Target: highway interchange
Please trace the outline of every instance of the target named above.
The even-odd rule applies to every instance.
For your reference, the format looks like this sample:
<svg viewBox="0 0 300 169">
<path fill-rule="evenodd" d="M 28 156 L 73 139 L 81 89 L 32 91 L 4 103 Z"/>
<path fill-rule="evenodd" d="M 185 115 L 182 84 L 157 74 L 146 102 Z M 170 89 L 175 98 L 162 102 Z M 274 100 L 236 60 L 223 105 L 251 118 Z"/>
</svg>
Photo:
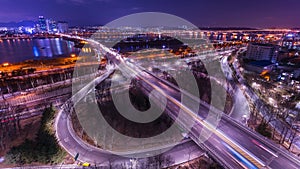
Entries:
<svg viewBox="0 0 300 169">
<path fill-rule="evenodd" d="M 191 137 L 197 144 L 199 133 L 203 127 L 209 129 L 214 134 L 205 142 L 200 144 L 200 146 L 209 151 L 213 155 L 217 156 L 219 162 L 223 162 L 228 168 L 281 168 L 300 168 L 300 164 L 298 159 L 269 141 L 243 126 L 223 114 L 220 122 L 216 129 L 212 129 L 201 117 L 206 115 L 201 112 L 197 113 L 193 112 L 189 112 L 189 108 L 187 108 L 178 101 L 180 97 L 180 93 L 168 92 L 175 89 L 169 85 L 161 85 L 163 81 L 154 77 L 151 78 L 151 74 L 147 77 L 141 77 L 142 81 L 148 84 L 153 89 L 159 88 L 159 91 L 165 91 L 161 95 L 167 97 L 168 101 L 175 103 L 171 106 L 167 107 L 170 111 L 170 115 L 174 110 L 175 105 L 185 110 L 188 115 L 187 117 L 197 121 L 197 128 L 192 128 Z M 102 49 L 109 53 L 111 57 L 110 60 L 117 65 L 121 62 L 126 62 L 118 53 L 100 45 Z M 129 69 L 133 71 L 137 71 L 139 67 L 133 67 L 129 64 Z M 200 103 L 203 108 L 202 110 L 205 110 L 205 105 Z M 221 113 L 220 111 L 215 113 Z M 178 91 L 182 90 L 177 89 Z"/>
<path fill-rule="evenodd" d="M 185 91 L 154 75 L 141 67 L 136 66 L 128 60 L 115 51 L 95 41 L 87 39 L 82 39 L 97 46 L 97 50 L 109 54 L 108 58 L 111 66 L 107 71 L 96 78 L 86 86 L 83 86 L 71 99 L 67 100 L 61 108 L 55 122 L 56 131 L 56 135 L 61 146 L 69 153 L 74 156 L 78 152 L 80 161 L 86 161 L 96 165 L 107 165 L 111 160 L 120 162 L 129 161 L 127 157 L 118 156 L 113 152 L 105 151 L 87 144 L 76 135 L 70 123 L 70 113 L 76 103 L 85 97 L 91 90 L 94 84 L 100 83 L 112 74 L 116 68 L 122 71 L 132 72 L 132 74 L 138 75 L 142 89 L 145 94 L 151 93 L 151 91 L 156 90 L 158 94 L 154 97 L 159 100 L 161 96 L 167 99 L 166 111 L 170 117 L 178 123 L 178 125 L 188 130 L 190 139 L 194 141 L 197 145 L 226 168 L 248 168 L 253 169 L 257 168 L 288 169 L 296 169 L 300 168 L 300 163 L 299 159 L 270 141 L 245 127 L 235 120 L 223 113 L 219 110 L 207 104 Z M 209 110 L 215 114 L 209 118 L 219 118 L 220 122 L 215 126 L 211 124 L 207 119 Z M 179 152 L 183 152 L 186 148 L 195 146 L 188 141 L 183 141 L 182 145 Z M 210 137 L 203 141 L 199 137 L 203 131 L 207 131 L 211 133 Z M 190 99 L 192 102 L 183 104 L 180 100 L 183 96 Z M 178 110 L 179 109 L 183 110 L 184 114 L 180 117 L 183 119 L 176 119 Z M 195 123 L 190 130 L 187 123 L 193 120 Z M 51 98 L 58 93 L 51 93 L 46 96 L 40 96 L 44 98 L 47 97 Z M 195 103 L 200 107 L 198 111 L 193 108 Z M 15 100 L 11 100 L 12 104 L 17 104 L 21 101 Z M 155 150 L 146 150 L 141 153 L 148 153 Z M 171 150 L 168 154 L 175 154 L 175 150 Z M 68 91 L 58 92 L 62 95 Z M 125 67 L 118 67 L 119 64 L 125 65 Z M 36 100 L 34 97 L 30 100 Z"/>
</svg>

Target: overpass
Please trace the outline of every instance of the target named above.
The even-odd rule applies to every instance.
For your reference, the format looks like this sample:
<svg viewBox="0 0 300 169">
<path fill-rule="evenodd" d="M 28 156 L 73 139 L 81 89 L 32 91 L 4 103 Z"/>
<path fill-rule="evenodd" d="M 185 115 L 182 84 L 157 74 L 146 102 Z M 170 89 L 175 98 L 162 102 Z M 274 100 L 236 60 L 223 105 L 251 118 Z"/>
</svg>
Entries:
<svg viewBox="0 0 300 169">
<path fill-rule="evenodd" d="M 167 98 L 167 103 L 166 110 L 169 116 L 178 122 L 178 124 L 183 128 L 188 129 L 188 124 L 191 120 L 196 122 L 189 133 L 192 140 L 205 150 L 215 159 L 227 168 L 249 168 L 253 169 L 258 168 L 270 168 L 277 169 L 288 168 L 295 169 L 300 168 L 300 162 L 296 157 L 265 138 L 238 123 L 220 111 L 214 108 L 185 91 L 184 91 L 164 80 L 157 77 L 143 68 L 136 66 L 125 61 L 121 55 L 114 51 L 95 41 L 91 41 L 92 43 L 97 44 L 99 49 L 106 53 L 108 53 L 110 62 L 115 65 L 122 71 L 131 72 L 134 74 L 138 74 L 143 91 L 147 94 L 154 90 L 155 90 L 159 93 L 155 96 L 158 101 L 162 97 Z M 216 118 L 221 117 L 220 122 L 215 128 L 205 119 L 208 109 L 212 110 Z M 199 135 L 202 130 L 207 130 L 213 134 L 204 142 L 199 139 Z M 176 119 L 176 112 L 179 108 L 184 111 L 184 116 L 180 119 Z M 181 103 L 180 99 L 182 96 L 189 98 L 190 102 L 185 104 Z M 193 109 L 193 105 L 197 105 L 201 106 L 198 112 Z M 125 67 L 118 67 L 120 63 L 127 66 Z M 83 39 L 88 41 L 88 39 Z"/>
<path fill-rule="evenodd" d="M 119 67 L 121 71 L 130 71 L 134 74 L 138 74 L 145 92 L 150 93 L 153 89 L 159 92 L 157 99 L 160 100 L 160 97 L 167 97 L 168 103 L 166 108 L 170 117 L 176 120 L 176 109 L 182 109 L 186 114 L 185 119 L 177 119 L 180 125 L 184 128 L 192 120 L 196 121 L 196 125 L 192 129 L 190 133 L 192 139 L 218 161 L 228 168 L 272 168 L 276 169 L 289 168 L 300 168 L 300 162 L 297 158 L 273 143 L 261 136 L 238 123 L 220 111 L 211 107 L 197 98 L 162 79 L 158 78 L 151 73 L 125 61 L 124 60 L 121 55 L 101 45 L 99 46 L 110 54 L 110 60 L 116 65 L 123 63 L 126 65 L 126 69 Z M 222 116 L 220 122 L 215 129 L 212 125 L 207 122 L 205 118 L 207 115 L 207 109 L 213 110 L 216 116 Z M 202 142 L 198 137 L 202 129 L 208 130 L 212 133 L 211 137 L 206 141 L 202 143 Z M 183 105 L 180 101 L 181 95 L 190 98 L 191 102 L 189 105 Z M 199 104 L 200 108 L 199 112 L 191 111 L 194 104 Z M 146 73 L 136 73 L 141 71 Z"/>
</svg>

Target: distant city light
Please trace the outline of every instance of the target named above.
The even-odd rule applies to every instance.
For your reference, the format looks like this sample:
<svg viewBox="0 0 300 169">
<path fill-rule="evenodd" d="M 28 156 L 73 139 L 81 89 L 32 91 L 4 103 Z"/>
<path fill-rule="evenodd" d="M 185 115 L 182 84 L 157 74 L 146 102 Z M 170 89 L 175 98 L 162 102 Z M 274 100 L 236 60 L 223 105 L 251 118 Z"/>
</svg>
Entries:
<svg viewBox="0 0 300 169">
<path fill-rule="evenodd" d="M 10 63 L 7 62 L 3 63 L 4 68 L 5 67 L 10 65 L 8 64 Z"/>
<path fill-rule="evenodd" d="M 34 32 L 34 28 L 28 27 L 26 27 L 25 29 L 25 33 L 26 32 L 30 34 L 33 34 Z"/>
</svg>

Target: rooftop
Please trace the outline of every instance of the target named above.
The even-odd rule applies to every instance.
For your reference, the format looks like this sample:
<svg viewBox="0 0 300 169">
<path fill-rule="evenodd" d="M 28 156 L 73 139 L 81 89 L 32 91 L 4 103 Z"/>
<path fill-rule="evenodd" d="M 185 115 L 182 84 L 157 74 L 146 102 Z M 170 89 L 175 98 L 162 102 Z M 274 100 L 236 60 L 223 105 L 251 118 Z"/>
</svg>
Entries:
<svg viewBox="0 0 300 169">
<path fill-rule="evenodd" d="M 260 46 L 271 47 L 275 47 L 276 45 L 264 43 L 251 43 L 251 45 Z"/>
<path fill-rule="evenodd" d="M 275 64 L 268 60 L 263 60 L 261 61 L 254 61 L 249 63 L 249 65 L 260 67 L 263 67 L 268 66 L 273 64 Z"/>
</svg>

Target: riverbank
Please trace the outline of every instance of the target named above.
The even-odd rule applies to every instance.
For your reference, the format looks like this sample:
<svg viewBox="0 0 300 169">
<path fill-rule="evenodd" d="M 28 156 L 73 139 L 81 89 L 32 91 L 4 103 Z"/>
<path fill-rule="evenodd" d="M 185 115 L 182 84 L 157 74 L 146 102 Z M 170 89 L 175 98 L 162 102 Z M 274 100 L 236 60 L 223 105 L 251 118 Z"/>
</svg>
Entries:
<svg viewBox="0 0 300 169">
<path fill-rule="evenodd" d="M 77 59 L 76 55 L 72 55 L 69 57 L 63 57 L 50 59 L 40 60 L 29 60 L 22 62 L 14 64 L 4 63 L 0 66 L 0 72 L 5 72 L 10 73 L 14 71 L 23 70 L 25 70 L 31 68 L 35 69 L 35 71 L 43 71 L 51 69 L 62 68 L 62 69 L 67 68 L 74 67 L 77 60 Z"/>
</svg>

